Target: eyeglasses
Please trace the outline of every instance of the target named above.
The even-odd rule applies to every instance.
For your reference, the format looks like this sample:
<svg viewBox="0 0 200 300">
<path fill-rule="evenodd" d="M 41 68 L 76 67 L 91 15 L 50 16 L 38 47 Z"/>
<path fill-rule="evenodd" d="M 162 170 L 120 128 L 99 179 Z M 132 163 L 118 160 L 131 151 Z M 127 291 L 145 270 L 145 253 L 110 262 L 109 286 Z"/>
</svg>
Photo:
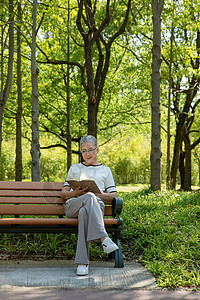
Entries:
<svg viewBox="0 0 200 300">
<path fill-rule="evenodd" d="M 90 154 L 94 152 L 97 148 L 97 147 L 93 149 L 89 149 L 88 151 L 84 150 L 81 151 L 81 152 L 83 155 L 87 153 Z"/>
</svg>

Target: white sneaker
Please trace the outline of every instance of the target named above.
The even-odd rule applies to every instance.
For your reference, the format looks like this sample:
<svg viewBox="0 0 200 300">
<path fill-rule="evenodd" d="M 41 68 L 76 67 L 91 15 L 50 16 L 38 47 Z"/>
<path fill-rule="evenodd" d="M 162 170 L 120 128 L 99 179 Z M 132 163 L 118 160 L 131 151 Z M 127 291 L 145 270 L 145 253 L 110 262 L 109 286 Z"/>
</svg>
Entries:
<svg viewBox="0 0 200 300">
<path fill-rule="evenodd" d="M 106 252 L 108 254 L 119 249 L 119 247 L 108 237 L 107 237 L 103 240 L 102 244 L 104 252 Z"/>
<path fill-rule="evenodd" d="M 77 270 L 77 275 L 82 276 L 89 274 L 88 273 L 88 268 L 89 270 L 88 265 L 78 265 Z"/>
</svg>

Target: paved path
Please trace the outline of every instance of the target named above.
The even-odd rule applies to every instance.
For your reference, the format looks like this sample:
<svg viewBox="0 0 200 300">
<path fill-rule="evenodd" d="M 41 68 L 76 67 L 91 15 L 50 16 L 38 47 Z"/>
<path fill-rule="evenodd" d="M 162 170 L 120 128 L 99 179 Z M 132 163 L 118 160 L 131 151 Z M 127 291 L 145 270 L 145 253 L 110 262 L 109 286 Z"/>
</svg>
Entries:
<svg viewBox="0 0 200 300">
<path fill-rule="evenodd" d="M 141 264 L 132 262 L 130 263 L 125 263 L 125 268 L 114 268 L 114 262 L 90 262 L 89 274 L 86 276 L 76 276 L 76 265 L 71 261 L 60 261 L 56 260 L 54 261 L 43 261 L 45 262 L 26 261 L 0 262 L 0 287 L 12 286 L 25 287 L 52 287 L 72 289 L 83 289 L 87 288 L 92 289 L 96 288 L 101 289 L 120 288 L 140 288 L 142 287 L 147 288 L 155 286 L 155 279 L 152 274 L 145 269 Z"/>
<path fill-rule="evenodd" d="M 62 300 L 66 299 L 73 300 L 200 300 L 200 292 L 184 291 L 153 290 L 116 290 L 80 290 L 82 289 L 75 290 L 61 289 L 57 289 L 25 288 L 13 288 L 0 290 L 0 299 L 5 300 L 47 300 Z"/>
<path fill-rule="evenodd" d="M 123 269 L 114 268 L 114 262 L 91 262 L 89 275 L 81 277 L 76 275 L 76 266 L 70 261 L 23 261 L 0 261 L 0 299 L 15 300 L 29 299 L 36 300 L 41 300 L 45 299 L 52 300 L 64 299 L 77 300 L 95 300 L 99 299 L 104 300 L 168 300 L 200 300 L 200 292 L 195 292 L 184 290 L 180 291 L 162 290 L 156 287 L 155 279 L 150 272 L 145 269 L 141 264 L 132 262 L 126 262 Z"/>
</svg>

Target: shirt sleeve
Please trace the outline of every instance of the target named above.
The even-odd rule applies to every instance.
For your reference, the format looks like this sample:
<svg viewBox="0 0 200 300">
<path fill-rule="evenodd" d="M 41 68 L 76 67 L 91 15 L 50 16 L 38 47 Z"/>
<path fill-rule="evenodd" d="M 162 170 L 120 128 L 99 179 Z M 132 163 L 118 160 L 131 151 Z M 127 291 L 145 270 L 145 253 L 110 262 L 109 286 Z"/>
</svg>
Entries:
<svg viewBox="0 0 200 300">
<path fill-rule="evenodd" d="M 73 165 L 72 165 L 69 170 L 65 179 L 64 185 L 62 186 L 70 186 L 67 181 L 69 179 L 67 178 L 72 178 L 73 176 Z"/>
<path fill-rule="evenodd" d="M 109 193 L 116 192 L 117 192 L 116 187 L 116 186 L 113 176 L 111 169 L 108 166 L 107 168 L 108 170 L 106 178 L 105 187 L 105 191 Z"/>
</svg>

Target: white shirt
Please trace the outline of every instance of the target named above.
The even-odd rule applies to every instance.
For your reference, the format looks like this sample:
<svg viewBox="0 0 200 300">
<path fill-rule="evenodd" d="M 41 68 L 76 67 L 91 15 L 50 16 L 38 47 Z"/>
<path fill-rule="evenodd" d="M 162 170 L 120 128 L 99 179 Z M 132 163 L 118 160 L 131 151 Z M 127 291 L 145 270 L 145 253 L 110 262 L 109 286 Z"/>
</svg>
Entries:
<svg viewBox="0 0 200 300">
<path fill-rule="evenodd" d="M 102 164 L 98 165 L 84 165 L 83 163 L 79 163 L 77 164 L 73 164 L 70 168 L 66 177 L 65 181 L 64 186 L 69 186 L 68 182 L 66 181 L 70 178 L 80 178 L 80 174 L 81 170 L 83 170 L 93 179 L 94 179 L 101 192 L 107 192 L 109 193 L 116 192 L 116 187 L 114 179 L 110 168 L 109 167 Z"/>
</svg>

